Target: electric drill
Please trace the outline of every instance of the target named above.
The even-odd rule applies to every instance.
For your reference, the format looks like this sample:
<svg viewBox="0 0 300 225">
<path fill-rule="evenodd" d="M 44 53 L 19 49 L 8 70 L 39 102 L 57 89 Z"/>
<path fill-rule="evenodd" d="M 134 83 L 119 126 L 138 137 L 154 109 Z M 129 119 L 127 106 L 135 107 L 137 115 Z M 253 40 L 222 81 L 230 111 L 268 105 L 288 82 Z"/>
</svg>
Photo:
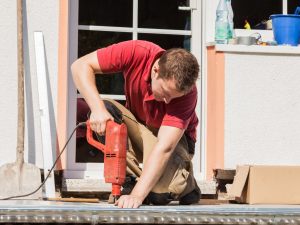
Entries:
<svg viewBox="0 0 300 225">
<path fill-rule="evenodd" d="M 104 175 L 106 183 L 112 183 L 112 195 L 116 200 L 121 194 L 121 185 L 125 182 L 126 174 L 126 160 L 127 138 L 127 128 L 125 123 L 117 123 L 113 121 L 109 121 L 106 123 L 105 144 L 100 143 L 93 138 L 93 132 L 91 129 L 89 121 L 86 122 L 87 128 L 87 142 L 91 145 L 102 151 L 104 154 Z"/>
</svg>

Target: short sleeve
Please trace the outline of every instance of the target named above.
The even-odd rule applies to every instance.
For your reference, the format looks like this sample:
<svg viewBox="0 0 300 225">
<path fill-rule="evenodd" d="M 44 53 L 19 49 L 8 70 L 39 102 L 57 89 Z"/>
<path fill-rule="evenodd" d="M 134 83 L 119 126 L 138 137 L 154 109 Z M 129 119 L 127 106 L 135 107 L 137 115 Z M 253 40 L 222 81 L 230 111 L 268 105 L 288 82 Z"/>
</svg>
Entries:
<svg viewBox="0 0 300 225">
<path fill-rule="evenodd" d="M 130 65 L 132 58 L 134 46 L 134 42 L 130 41 L 125 41 L 115 44 L 111 45 L 105 48 L 102 48 L 97 50 L 97 54 L 98 62 L 102 72 L 105 73 L 111 73 L 124 71 L 127 66 Z"/>
</svg>

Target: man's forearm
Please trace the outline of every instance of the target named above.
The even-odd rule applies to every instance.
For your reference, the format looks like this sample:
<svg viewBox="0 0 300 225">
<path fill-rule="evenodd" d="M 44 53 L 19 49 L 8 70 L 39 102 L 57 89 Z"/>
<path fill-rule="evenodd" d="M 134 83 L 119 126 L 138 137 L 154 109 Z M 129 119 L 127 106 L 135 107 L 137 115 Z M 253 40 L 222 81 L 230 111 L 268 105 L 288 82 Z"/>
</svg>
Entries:
<svg viewBox="0 0 300 225">
<path fill-rule="evenodd" d="M 145 163 L 142 174 L 134 188 L 131 194 L 132 195 L 140 197 L 143 199 L 147 198 L 146 197 L 155 185 L 163 173 L 165 169 L 169 159 L 172 153 L 171 149 L 169 150 L 163 150 L 158 147 L 157 147 L 155 148 L 154 148 L 149 157 Z"/>
<path fill-rule="evenodd" d="M 159 131 L 158 136 L 158 141 L 152 151 L 149 155 L 144 165 L 142 174 L 139 180 L 133 190 L 131 194 L 132 195 L 138 196 L 143 199 L 146 197 L 156 184 L 162 175 L 173 152 L 183 134 L 184 130 L 178 128 L 167 126 L 162 126 Z"/>
<path fill-rule="evenodd" d="M 72 64 L 71 68 L 74 82 L 81 95 L 83 96 L 87 103 L 90 107 L 92 111 L 99 111 L 99 109 L 104 107 L 104 104 L 101 99 L 98 92 L 95 81 L 95 73 L 102 73 L 98 63 L 97 58 L 96 52 L 93 52 L 83 57 L 78 59 Z"/>
<path fill-rule="evenodd" d="M 80 62 L 75 62 L 72 66 L 72 71 L 74 83 L 81 94 L 83 96 L 90 107 L 93 107 L 93 103 L 98 102 L 99 102 L 100 98 L 95 84 L 95 75 L 92 69 L 90 68 L 86 65 L 81 65 Z"/>
</svg>

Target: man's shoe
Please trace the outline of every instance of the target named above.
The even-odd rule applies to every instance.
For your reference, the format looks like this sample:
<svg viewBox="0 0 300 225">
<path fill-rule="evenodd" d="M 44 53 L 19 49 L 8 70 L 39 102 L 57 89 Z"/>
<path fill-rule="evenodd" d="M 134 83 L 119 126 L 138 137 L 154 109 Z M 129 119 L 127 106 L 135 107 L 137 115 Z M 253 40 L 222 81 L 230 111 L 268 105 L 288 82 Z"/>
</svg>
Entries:
<svg viewBox="0 0 300 225">
<path fill-rule="evenodd" d="M 180 198 L 179 200 L 179 204 L 182 205 L 186 205 L 195 204 L 199 202 L 201 198 L 201 191 L 199 187 L 197 185 L 194 190 Z"/>
<path fill-rule="evenodd" d="M 158 193 L 150 192 L 148 196 L 147 195 L 147 200 L 154 205 L 166 205 L 170 203 L 173 199 L 170 194 L 171 193 Z"/>
</svg>

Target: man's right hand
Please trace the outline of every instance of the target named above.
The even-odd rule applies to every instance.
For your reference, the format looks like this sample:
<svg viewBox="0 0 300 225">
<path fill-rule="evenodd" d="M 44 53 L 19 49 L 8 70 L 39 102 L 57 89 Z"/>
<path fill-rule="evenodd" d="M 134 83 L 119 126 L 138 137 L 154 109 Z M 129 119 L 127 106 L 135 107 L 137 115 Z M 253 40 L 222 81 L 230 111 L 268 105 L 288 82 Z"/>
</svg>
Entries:
<svg viewBox="0 0 300 225">
<path fill-rule="evenodd" d="M 89 119 L 91 128 L 94 132 L 98 133 L 101 135 L 105 135 L 106 125 L 106 124 L 108 120 L 112 120 L 113 121 L 114 119 L 110 113 L 105 109 L 101 109 L 103 110 L 92 111 Z"/>
</svg>

